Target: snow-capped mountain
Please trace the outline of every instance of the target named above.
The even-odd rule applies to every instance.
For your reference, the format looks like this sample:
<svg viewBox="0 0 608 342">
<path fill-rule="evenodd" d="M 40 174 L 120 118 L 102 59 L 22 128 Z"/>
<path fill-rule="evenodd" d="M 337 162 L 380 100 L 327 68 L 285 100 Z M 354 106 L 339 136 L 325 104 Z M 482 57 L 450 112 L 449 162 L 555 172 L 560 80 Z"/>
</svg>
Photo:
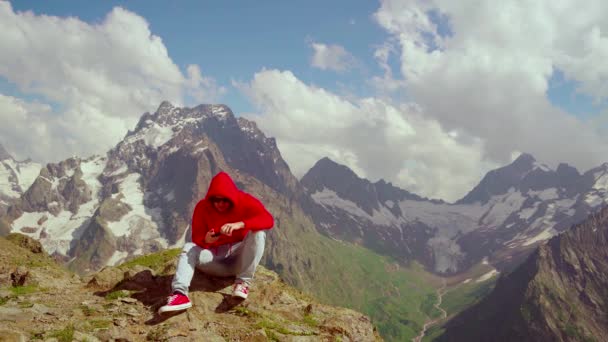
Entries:
<svg viewBox="0 0 608 342">
<path fill-rule="evenodd" d="M 274 190 L 283 193 L 295 193 L 297 181 L 280 155 L 274 139 L 265 137 L 253 122 L 242 118 L 236 118 L 226 105 L 201 105 L 194 108 L 178 108 L 164 101 L 154 114 L 145 113 L 134 130 L 129 132 L 106 156 L 94 156 L 87 159 L 73 158 L 39 169 L 24 191 L 13 193 L 19 200 L 8 208 L 4 220 L 9 222 L 10 231 L 23 233 L 40 240 L 46 250 L 57 258 L 72 259 L 72 267 L 80 271 L 93 270 L 105 265 L 113 265 L 131 256 L 152 252 L 181 244 L 190 221 L 194 205 L 204 196 L 211 177 L 220 170 L 233 170 L 237 180 L 248 175 L 257 178 Z"/>
<path fill-rule="evenodd" d="M 4 215 L 9 204 L 19 198 L 32 184 L 38 175 L 41 169 L 41 165 L 28 160 L 22 161 L 16 161 L 0 144 L 0 216 Z"/>
<path fill-rule="evenodd" d="M 416 259 L 438 273 L 451 273 L 461 271 L 482 260 L 503 266 L 516 263 L 538 244 L 567 229 L 573 224 L 582 220 L 599 207 L 608 202 L 608 163 L 580 175 L 575 168 L 561 163 L 556 170 L 539 163 L 530 154 L 523 154 L 510 165 L 489 172 L 473 190 L 463 198 L 453 204 L 422 198 L 381 181 L 374 183 L 359 178 L 348 168 L 325 159 L 321 160 L 301 179 L 314 203 L 307 207 L 316 224 L 330 236 L 359 242 L 379 252 L 392 255 L 402 260 Z"/>
</svg>

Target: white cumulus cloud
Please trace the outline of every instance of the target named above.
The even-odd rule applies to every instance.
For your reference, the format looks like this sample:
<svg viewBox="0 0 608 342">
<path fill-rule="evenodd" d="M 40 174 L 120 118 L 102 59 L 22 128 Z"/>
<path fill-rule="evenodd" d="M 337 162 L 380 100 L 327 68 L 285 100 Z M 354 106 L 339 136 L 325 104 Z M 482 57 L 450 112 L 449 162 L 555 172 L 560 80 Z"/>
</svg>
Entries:
<svg viewBox="0 0 608 342">
<path fill-rule="evenodd" d="M 353 68 L 356 64 L 356 60 L 353 55 L 340 45 L 329 45 L 320 43 L 312 42 L 310 46 L 314 49 L 311 64 L 312 66 L 323 70 L 332 70 L 338 72 L 343 72 Z"/>
<path fill-rule="evenodd" d="M 0 35 L 0 76 L 15 86 L 25 96 L 38 98 L 37 102 L 5 95 L 0 98 L 3 111 L 0 115 L 8 119 L 11 124 L 0 126 L 0 136 L 5 137 L 1 143 L 18 157 L 31 157 L 40 161 L 55 161 L 71 155 L 85 155 L 104 152 L 121 138 L 144 111 L 154 111 L 163 99 L 182 104 L 187 96 L 199 101 L 214 101 L 226 91 L 210 78 L 202 76 L 198 65 L 189 66 L 185 77 L 170 57 L 161 39 L 151 32 L 145 19 L 121 7 L 114 8 L 101 23 L 90 24 L 73 17 L 66 18 L 14 11 L 9 2 L 0 1 L 0 22 L 4 23 Z M 30 131 L 37 134 L 14 134 Z M 50 144 L 41 147 L 41 141 Z"/>
<path fill-rule="evenodd" d="M 296 175 L 301 176 L 319 159 L 325 156 L 348 166 L 361 176 L 375 181 L 382 178 L 392 181 L 407 189 L 429 197 L 454 200 L 470 189 L 478 179 L 478 174 L 495 166 L 482 160 L 482 145 L 480 141 L 461 142 L 451 134 L 443 130 L 438 123 L 425 117 L 416 106 L 401 105 L 396 106 L 376 98 L 363 98 L 352 101 L 324 89 L 305 84 L 289 71 L 264 70 L 255 74 L 250 83 L 238 85 L 249 97 L 260 113 L 251 116 L 267 134 L 275 136 L 282 153 Z"/>
<path fill-rule="evenodd" d="M 437 120 L 446 131 L 459 131 L 461 138 L 481 139 L 484 147 L 484 158 L 501 163 L 509 162 L 512 151 L 528 151 L 541 161 L 554 165 L 559 162 L 568 162 L 583 169 L 595 166 L 608 159 L 608 140 L 590 124 L 555 107 L 547 98 L 549 80 L 557 69 L 562 71 L 566 77 L 579 85 L 577 91 L 590 95 L 599 103 L 608 97 L 608 70 L 605 62 L 608 58 L 608 3 L 602 0 L 586 1 L 528 1 L 508 0 L 495 2 L 432 0 L 382 0 L 380 8 L 375 14 L 376 21 L 391 35 L 386 44 L 396 43 L 399 47 L 401 74 L 398 78 L 404 82 L 409 97 L 422 108 L 425 114 Z M 379 49 L 380 57 L 385 52 Z M 442 18 L 440 24 L 435 18 Z"/>
</svg>

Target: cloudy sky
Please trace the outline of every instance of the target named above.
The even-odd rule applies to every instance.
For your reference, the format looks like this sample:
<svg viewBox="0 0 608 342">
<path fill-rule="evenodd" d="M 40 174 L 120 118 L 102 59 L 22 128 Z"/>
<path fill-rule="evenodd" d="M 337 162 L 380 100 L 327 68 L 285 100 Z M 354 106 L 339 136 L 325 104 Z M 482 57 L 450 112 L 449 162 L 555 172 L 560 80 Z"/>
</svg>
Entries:
<svg viewBox="0 0 608 342">
<path fill-rule="evenodd" d="M 296 175 L 300 176 L 325 155 L 373 181 L 383 178 L 420 195 L 452 201 L 465 195 L 488 170 L 507 164 L 522 151 L 531 153 L 541 162 L 553 167 L 564 161 L 584 171 L 608 160 L 608 1 L 538 0 L 455 1 L 449 0 L 313 1 L 227 1 L 102 1 L 0 1 L 0 143 L 17 158 L 30 158 L 42 162 L 55 162 L 72 155 L 103 154 L 132 129 L 142 113 L 155 110 L 163 99 L 186 107 L 202 103 L 226 103 L 238 115 L 255 120 L 267 135 L 276 137 L 283 155 Z"/>
</svg>

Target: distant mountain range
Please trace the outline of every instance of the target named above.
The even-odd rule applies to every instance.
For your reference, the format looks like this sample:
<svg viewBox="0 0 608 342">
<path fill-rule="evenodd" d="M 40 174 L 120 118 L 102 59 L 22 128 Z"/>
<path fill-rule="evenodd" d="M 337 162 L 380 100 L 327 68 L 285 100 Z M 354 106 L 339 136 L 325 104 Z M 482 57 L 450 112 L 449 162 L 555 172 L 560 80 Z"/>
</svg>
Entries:
<svg viewBox="0 0 608 342">
<path fill-rule="evenodd" d="M 561 163 L 555 171 L 538 162 L 530 154 L 523 154 L 510 164 L 489 172 L 474 189 L 461 199 L 453 203 L 427 199 L 408 192 L 382 180 L 375 183 L 359 178 L 353 171 L 326 158 L 321 160 L 300 180 L 313 202 L 304 207 L 315 221 L 318 229 L 335 238 L 359 243 L 379 252 L 389 254 L 403 261 L 416 260 L 438 273 L 458 273 L 481 261 L 489 262 L 499 268 L 510 268 L 520 263 L 538 244 L 567 229 L 573 224 L 581 221 L 608 201 L 608 164 L 604 164 L 581 174 L 573 167 Z"/>
</svg>

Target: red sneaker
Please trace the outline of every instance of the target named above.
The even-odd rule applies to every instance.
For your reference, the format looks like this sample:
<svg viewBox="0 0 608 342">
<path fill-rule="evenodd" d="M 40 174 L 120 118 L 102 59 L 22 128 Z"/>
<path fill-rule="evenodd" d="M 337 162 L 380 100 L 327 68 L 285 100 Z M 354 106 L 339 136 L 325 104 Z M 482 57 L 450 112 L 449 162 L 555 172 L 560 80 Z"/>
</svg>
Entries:
<svg viewBox="0 0 608 342">
<path fill-rule="evenodd" d="M 167 304 L 158 309 L 158 313 L 161 314 L 165 312 L 184 310 L 192 307 L 192 304 L 187 296 L 178 292 L 177 292 L 167 298 Z"/>
<path fill-rule="evenodd" d="M 234 285 L 232 295 L 240 298 L 245 299 L 248 297 L 249 288 L 246 284 L 242 283 L 237 283 L 235 284 Z"/>
</svg>

